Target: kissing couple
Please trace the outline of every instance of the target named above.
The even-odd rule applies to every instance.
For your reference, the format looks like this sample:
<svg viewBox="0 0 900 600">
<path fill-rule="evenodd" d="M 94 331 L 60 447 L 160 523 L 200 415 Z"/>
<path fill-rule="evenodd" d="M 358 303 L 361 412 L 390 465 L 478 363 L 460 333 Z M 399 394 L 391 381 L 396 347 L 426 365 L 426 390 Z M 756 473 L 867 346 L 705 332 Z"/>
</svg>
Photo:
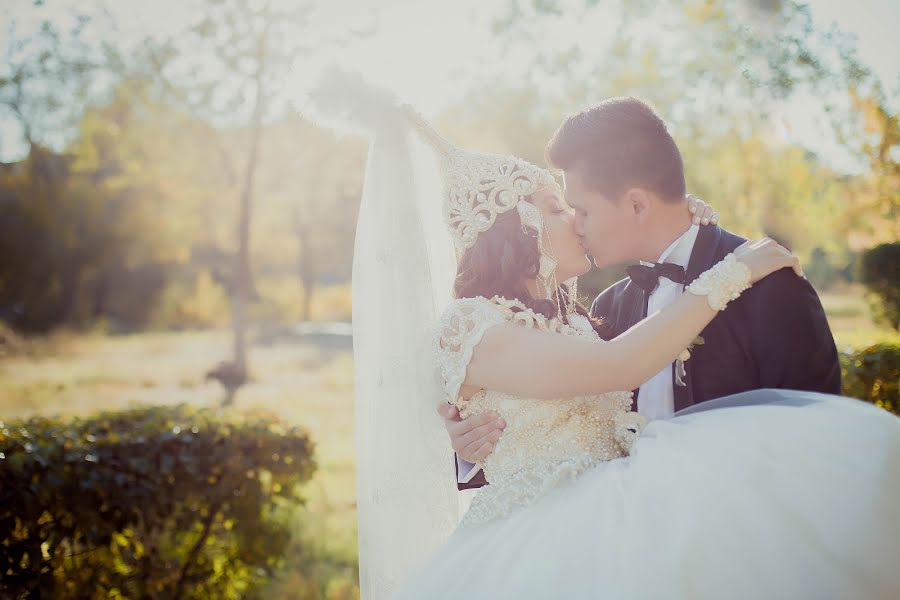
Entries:
<svg viewBox="0 0 900 600">
<path fill-rule="evenodd" d="M 354 253 L 353 300 L 360 578 L 363 599 L 604 598 L 629 599 L 883 599 L 900 597 L 900 418 L 870 404 L 841 396 L 836 348 L 821 305 L 793 253 L 771 239 L 746 240 L 715 225 L 711 209 L 686 195 L 683 157 L 660 116 L 635 98 L 611 98 L 566 118 L 546 147 L 552 171 L 516 157 L 467 150 L 445 139 L 413 109 L 355 76 L 333 70 L 311 94 L 306 110 L 328 124 L 365 131 L 371 138 Z M 629 277 L 601 293 L 588 309 L 577 296 L 577 279 L 591 268 L 590 256 L 598 267 L 630 261 Z M 442 419 L 433 410 L 440 398 Z"/>
</svg>

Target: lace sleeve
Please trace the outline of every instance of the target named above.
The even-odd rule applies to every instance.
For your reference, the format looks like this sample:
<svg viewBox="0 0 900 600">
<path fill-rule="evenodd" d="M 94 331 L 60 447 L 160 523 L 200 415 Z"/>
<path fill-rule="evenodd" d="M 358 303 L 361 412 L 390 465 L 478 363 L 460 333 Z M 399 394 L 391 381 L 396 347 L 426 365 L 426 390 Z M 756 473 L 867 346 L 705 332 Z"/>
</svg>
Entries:
<svg viewBox="0 0 900 600">
<path fill-rule="evenodd" d="M 458 394 L 466 376 L 466 370 L 475 349 L 489 328 L 507 321 L 507 316 L 502 308 L 484 298 L 468 298 L 454 301 L 443 314 L 437 336 L 436 351 L 437 364 L 446 395 L 446 399 L 461 409 L 463 404 Z"/>
</svg>

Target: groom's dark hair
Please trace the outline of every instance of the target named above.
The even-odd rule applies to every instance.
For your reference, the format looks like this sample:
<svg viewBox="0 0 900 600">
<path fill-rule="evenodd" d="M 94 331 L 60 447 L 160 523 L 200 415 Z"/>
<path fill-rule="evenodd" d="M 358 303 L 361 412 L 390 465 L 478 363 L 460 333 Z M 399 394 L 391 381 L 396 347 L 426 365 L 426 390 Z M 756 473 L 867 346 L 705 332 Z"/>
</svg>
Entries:
<svg viewBox="0 0 900 600">
<path fill-rule="evenodd" d="M 583 162 L 586 185 L 613 200 L 617 199 L 631 187 L 641 187 L 657 193 L 661 198 L 675 201 L 683 198 L 686 190 L 682 157 L 675 142 L 667 130 L 664 122 L 647 104 L 633 97 L 615 97 L 603 101 L 567 118 L 555 133 L 545 149 L 548 163 L 556 169 L 568 170 Z"/>
</svg>

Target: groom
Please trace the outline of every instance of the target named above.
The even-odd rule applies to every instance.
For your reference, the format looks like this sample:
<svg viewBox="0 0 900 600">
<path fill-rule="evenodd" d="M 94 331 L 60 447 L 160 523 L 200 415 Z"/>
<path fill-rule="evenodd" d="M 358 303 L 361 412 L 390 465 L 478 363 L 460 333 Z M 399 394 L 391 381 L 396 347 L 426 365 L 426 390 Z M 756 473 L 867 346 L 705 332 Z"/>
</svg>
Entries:
<svg viewBox="0 0 900 600">
<path fill-rule="evenodd" d="M 576 229 L 584 247 L 599 269 L 628 261 L 641 263 L 627 268 L 629 277 L 601 292 L 593 302 L 591 313 L 609 322 L 616 337 L 643 318 L 673 303 L 692 281 L 747 240 L 713 225 L 694 226 L 685 205 L 685 178 L 681 153 L 659 116 L 643 102 L 629 97 L 609 99 L 566 119 L 548 144 L 547 157 L 552 166 L 563 171 L 566 200 L 576 212 Z M 760 281 L 718 315 L 695 340 L 688 359 L 669 365 L 634 391 L 636 410 L 650 419 L 668 418 L 678 411 L 718 397 L 761 388 L 788 388 L 840 394 L 841 382 L 836 347 L 819 298 L 810 284 L 785 268 Z M 460 420 L 457 410 L 448 404 L 440 409 L 457 456 L 459 489 L 478 488 L 486 483 L 476 463 L 489 453 L 506 425 L 492 412 Z"/>
</svg>

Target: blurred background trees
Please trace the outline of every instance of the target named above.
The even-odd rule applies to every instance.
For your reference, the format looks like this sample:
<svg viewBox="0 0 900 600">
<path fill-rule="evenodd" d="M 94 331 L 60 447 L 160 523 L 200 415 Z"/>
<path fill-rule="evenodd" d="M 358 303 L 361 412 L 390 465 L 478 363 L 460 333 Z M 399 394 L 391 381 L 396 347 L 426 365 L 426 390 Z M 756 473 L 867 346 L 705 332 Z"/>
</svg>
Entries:
<svg viewBox="0 0 900 600">
<path fill-rule="evenodd" d="M 25 332 L 102 323 L 114 331 L 215 326 L 231 321 L 236 335 L 231 360 L 241 372 L 246 359 L 242 332 L 249 317 L 313 320 L 316 288 L 347 283 L 365 148 L 362 140 L 338 139 L 297 116 L 288 103 L 304 69 L 291 70 L 298 60 L 328 58 L 330 49 L 373 34 L 374 30 L 321 33 L 314 22 L 312 3 L 208 0 L 184 24 L 162 36 L 147 36 L 126 50 L 87 31 L 116 26 L 111 12 L 74 13 L 65 28 L 57 19 L 22 20 L 25 7 L 39 16 L 49 7 L 23 2 L 5 12 L 13 34 L 0 87 L 0 104 L 26 150 L 2 165 L 3 251 L 0 255 L 0 317 Z M 855 281 L 859 252 L 900 235 L 897 115 L 880 80 L 859 60 L 853 39 L 837 30 L 816 27 L 808 6 L 789 1 L 698 1 L 660 6 L 654 2 L 509 2 L 494 11 L 487 22 L 497 42 L 490 51 L 503 76 L 488 83 L 473 76 L 436 119 L 448 136 L 472 147 L 516 153 L 541 163 L 545 141 L 566 113 L 609 95 L 632 94 L 650 101 L 666 118 L 685 156 L 690 190 L 717 206 L 727 227 L 746 235 L 772 234 L 799 251 L 820 290 Z M 799 99 L 825 115 L 835 142 L 860 168 L 844 170 L 792 137 L 789 104 Z M 618 269 L 588 276 L 585 292 L 592 292 L 621 274 Z M 591 31 L 604 41 L 590 45 L 580 43 Z"/>
</svg>

